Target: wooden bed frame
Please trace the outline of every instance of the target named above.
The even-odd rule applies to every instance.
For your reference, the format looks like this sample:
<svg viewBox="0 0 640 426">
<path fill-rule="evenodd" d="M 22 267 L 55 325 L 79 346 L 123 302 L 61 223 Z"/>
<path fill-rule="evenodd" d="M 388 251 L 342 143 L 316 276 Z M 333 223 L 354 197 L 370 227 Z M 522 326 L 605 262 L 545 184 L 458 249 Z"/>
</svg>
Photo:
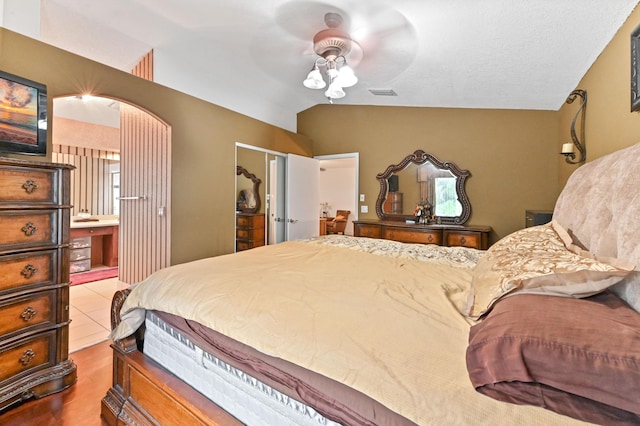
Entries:
<svg viewBox="0 0 640 426">
<path fill-rule="evenodd" d="M 101 402 L 101 417 L 110 425 L 205 425 L 236 426 L 243 424 L 221 408 L 142 353 L 144 325 L 133 335 L 113 343 L 113 384 Z M 131 290 L 126 289 L 115 292 L 111 307 L 111 326 L 113 330 L 121 321 L 120 310 Z"/>
</svg>

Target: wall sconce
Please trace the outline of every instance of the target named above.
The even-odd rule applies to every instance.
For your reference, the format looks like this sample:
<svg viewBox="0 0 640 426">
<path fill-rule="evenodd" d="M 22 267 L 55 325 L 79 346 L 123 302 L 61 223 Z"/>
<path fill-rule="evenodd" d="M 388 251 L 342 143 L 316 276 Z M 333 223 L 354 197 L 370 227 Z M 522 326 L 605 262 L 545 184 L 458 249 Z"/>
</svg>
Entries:
<svg viewBox="0 0 640 426">
<path fill-rule="evenodd" d="M 582 98 L 581 104 L 576 114 L 573 119 L 571 126 L 571 136 L 572 142 L 564 143 L 562 146 L 562 150 L 561 154 L 565 156 L 566 162 L 570 164 L 580 164 L 586 161 L 585 125 L 587 94 L 585 90 L 575 89 L 569 96 L 565 102 L 569 104 L 573 103 L 578 96 Z M 580 132 L 580 139 L 578 139 L 575 127 L 579 115 L 581 115 Z M 575 149 L 576 147 L 580 156 L 576 162 L 576 159 Z"/>
</svg>

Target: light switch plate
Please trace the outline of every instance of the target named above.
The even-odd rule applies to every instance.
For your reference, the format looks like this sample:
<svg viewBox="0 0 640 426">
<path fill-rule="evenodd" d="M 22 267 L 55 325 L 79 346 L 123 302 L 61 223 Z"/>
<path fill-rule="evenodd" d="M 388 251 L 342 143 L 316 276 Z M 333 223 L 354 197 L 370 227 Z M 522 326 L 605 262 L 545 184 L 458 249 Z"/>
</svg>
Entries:
<svg viewBox="0 0 640 426">
<path fill-rule="evenodd" d="M 364 202 L 365 200 L 365 194 L 360 194 L 360 202 Z"/>
<path fill-rule="evenodd" d="M 361 213 L 368 213 L 368 206 L 366 205 L 362 205 L 361 208 Z"/>
</svg>

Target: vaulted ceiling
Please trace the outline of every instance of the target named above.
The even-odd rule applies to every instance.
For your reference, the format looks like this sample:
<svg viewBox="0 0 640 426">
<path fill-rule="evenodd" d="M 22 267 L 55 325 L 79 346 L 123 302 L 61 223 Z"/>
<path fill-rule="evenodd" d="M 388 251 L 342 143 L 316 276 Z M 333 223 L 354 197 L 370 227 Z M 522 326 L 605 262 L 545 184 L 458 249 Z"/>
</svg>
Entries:
<svg viewBox="0 0 640 426">
<path fill-rule="evenodd" d="M 321 90 L 310 90 L 301 84 L 316 60 L 312 40 L 316 33 L 327 28 L 324 19 L 325 13 L 336 12 L 344 18 L 344 29 L 355 41 L 348 60 L 360 80 L 335 104 L 471 108 L 557 110 L 615 34 L 637 4 L 637 0 L 360 0 L 311 1 L 307 0 L 118 0 L 98 1 L 72 0 L 41 0 L 38 38 L 47 43 L 128 72 L 149 51 L 153 48 L 156 82 L 283 128 L 296 131 L 296 113 L 328 101 Z M 21 20 L 10 16 L 6 2 L 4 26 L 21 33 Z M 392 89 L 398 96 L 376 96 L 371 91 Z"/>
</svg>

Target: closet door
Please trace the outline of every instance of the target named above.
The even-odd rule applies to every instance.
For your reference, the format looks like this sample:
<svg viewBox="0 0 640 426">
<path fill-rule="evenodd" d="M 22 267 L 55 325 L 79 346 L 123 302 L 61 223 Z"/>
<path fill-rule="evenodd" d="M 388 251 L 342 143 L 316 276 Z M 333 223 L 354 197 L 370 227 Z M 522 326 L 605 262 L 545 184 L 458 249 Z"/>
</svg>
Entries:
<svg viewBox="0 0 640 426">
<path fill-rule="evenodd" d="M 287 240 L 292 240 L 319 236 L 319 185 L 320 167 L 317 159 L 291 154 L 287 155 L 287 174 L 286 207 L 287 213 L 286 218 Z"/>
</svg>

